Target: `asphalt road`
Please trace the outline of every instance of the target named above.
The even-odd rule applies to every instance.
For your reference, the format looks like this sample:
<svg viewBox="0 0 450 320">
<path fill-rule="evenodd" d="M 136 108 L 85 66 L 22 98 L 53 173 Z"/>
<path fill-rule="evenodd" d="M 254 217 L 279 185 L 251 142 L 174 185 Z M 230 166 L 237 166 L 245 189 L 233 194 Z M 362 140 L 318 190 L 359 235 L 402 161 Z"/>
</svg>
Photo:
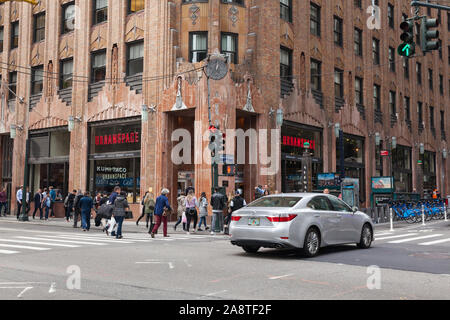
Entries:
<svg viewBox="0 0 450 320">
<path fill-rule="evenodd" d="M 392 299 L 396 300 L 417 299 L 450 299 L 450 222 L 434 222 L 423 226 L 398 225 L 394 232 L 390 232 L 388 226 L 379 226 L 375 229 L 377 239 L 370 250 L 362 250 L 353 245 L 333 247 L 322 250 L 322 254 L 312 260 L 302 257 L 292 251 L 265 249 L 256 254 L 246 254 L 241 248 L 231 245 L 226 235 L 212 236 L 206 233 L 191 235 L 171 232 L 171 238 L 165 240 L 159 234 L 153 241 L 145 232 L 145 228 L 127 224 L 124 230 L 124 240 L 109 238 L 98 230 L 91 230 L 88 234 L 61 222 L 39 223 L 35 222 L 19 223 L 13 220 L 0 218 L 0 299 L 14 300 L 43 299 L 47 300 L 70 299 L 167 299 L 172 300 L 243 299 L 252 300 L 277 299 Z"/>
</svg>

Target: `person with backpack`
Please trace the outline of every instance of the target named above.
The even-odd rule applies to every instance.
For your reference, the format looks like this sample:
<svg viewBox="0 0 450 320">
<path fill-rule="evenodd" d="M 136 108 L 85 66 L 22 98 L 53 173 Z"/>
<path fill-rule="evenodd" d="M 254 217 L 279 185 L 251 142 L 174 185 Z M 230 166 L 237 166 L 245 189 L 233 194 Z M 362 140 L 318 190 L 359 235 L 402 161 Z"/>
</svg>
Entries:
<svg viewBox="0 0 450 320">
<path fill-rule="evenodd" d="M 78 194 L 76 196 L 74 200 L 74 206 L 73 204 L 74 210 L 74 223 L 73 228 L 77 228 L 77 225 L 79 216 L 81 216 L 80 201 L 83 197 L 81 190 L 78 190 Z"/>
<path fill-rule="evenodd" d="M 72 192 L 67 195 L 64 202 L 64 206 L 66 210 L 66 221 L 69 222 L 71 217 L 74 204 L 74 202 L 76 195 L 76 190 L 73 190 Z"/>
<path fill-rule="evenodd" d="M 203 231 L 201 228 L 203 222 L 205 226 L 205 231 L 209 230 L 209 228 L 207 225 L 206 218 L 208 215 L 208 201 L 205 192 L 202 192 L 199 202 L 199 206 L 200 210 L 199 211 L 199 215 L 200 219 L 198 227 L 198 231 Z"/>
<path fill-rule="evenodd" d="M 129 205 L 126 198 L 126 193 L 124 192 L 120 192 L 122 193 L 118 194 L 114 202 L 113 209 L 112 213 L 117 224 L 116 239 L 122 239 L 122 227 L 126 214 L 125 212 L 129 210 Z"/>
</svg>

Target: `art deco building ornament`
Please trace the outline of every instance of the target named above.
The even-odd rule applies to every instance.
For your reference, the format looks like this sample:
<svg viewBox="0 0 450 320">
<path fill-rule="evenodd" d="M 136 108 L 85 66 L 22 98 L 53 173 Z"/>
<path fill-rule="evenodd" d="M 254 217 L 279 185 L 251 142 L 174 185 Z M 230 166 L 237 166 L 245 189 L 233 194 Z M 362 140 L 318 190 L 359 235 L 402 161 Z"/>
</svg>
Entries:
<svg viewBox="0 0 450 320">
<path fill-rule="evenodd" d="M 178 79 L 178 88 L 177 92 L 176 101 L 172 109 L 172 111 L 187 109 L 187 108 L 182 99 L 182 95 L 181 90 L 182 80 L 180 76 Z"/>
<path fill-rule="evenodd" d="M 250 81 L 248 81 L 248 88 L 247 101 L 243 109 L 244 110 L 250 112 L 255 112 L 254 108 L 252 104 L 252 100 L 251 91 Z"/>
<path fill-rule="evenodd" d="M 191 16 L 192 24 L 195 25 L 197 20 L 199 16 L 198 14 L 200 10 L 200 8 L 194 3 L 190 8 Z"/>
</svg>

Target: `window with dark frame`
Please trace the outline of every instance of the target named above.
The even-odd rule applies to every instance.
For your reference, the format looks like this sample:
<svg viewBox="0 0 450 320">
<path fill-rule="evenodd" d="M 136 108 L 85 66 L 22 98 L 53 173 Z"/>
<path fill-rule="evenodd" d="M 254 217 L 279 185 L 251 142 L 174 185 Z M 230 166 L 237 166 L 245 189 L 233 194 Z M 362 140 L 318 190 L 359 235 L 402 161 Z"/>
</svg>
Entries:
<svg viewBox="0 0 450 320">
<path fill-rule="evenodd" d="M 379 65 L 380 63 L 380 42 L 378 39 L 374 38 L 373 37 L 372 46 L 373 64 L 375 65 Z"/>
<path fill-rule="evenodd" d="M 444 94 L 443 79 L 443 75 L 441 74 L 439 74 L 439 91 L 442 96 Z"/>
<path fill-rule="evenodd" d="M 321 7 L 311 2 L 310 5 L 310 30 L 311 34 L 312 34 L 319 37 L 321 36 Z"/>
<path fill-rule="evenodd" d="M 395 25 L 395 13 L 394 9 L 395 9 L 394 5 L 388 3 L 388 23 L 389 27 L 393 29 Z"/>
<path fill-rule="evenodd" d="M 340 18 L 336 16 L 334 16 L 334 41 L 335 45 L 342 47 L 343 45 L 343 20 Z"/>
<path fill-rule="evenodd" d="M 43 12 L 33 16 L 34 24 L 33 37 L 33 41 L 34 43 L 42 41 L 45 39 L 45 12 Z"/>
<path fill-rule="evenodd" d="M 145 9 L 145 0 L 128 0 L 128 12 L 129 14 L 133 13 L 138 12 Z"/>
<path fill-rule="evenodd" d="M 136 42 L 127 44 L 127 76 L 132 76 L 134 75 L 143 73 L 144 64 L 143 66 L 144 58 L 144 40 Z"/>
<path fill-rule="evenodd" d="M 343 86 L 343 71 L 339 69 L 335 68 L 334 73 L 334 83 L 335 91 L 334 89 L 335 95 L 335 97 L 342 98 L 343 98 L 344 89 Z"/>
<path fill-rule="evenodd" d="M 18 48 L 19 42 L 19 21 L 17 21 L 12 23 L 11 24 L 11 49 L 13 49 Z"/>
<path fill-rule="evenodd" d="M 313 59 L 311 59 L 310 67 L 311 79 L 311 88 L 312 90 L 321 91 L 321 62 Z"/>
<path fill-rule="evenodd" d="M 374 109 L 378 111 L 381 111 L 380 86 L 376 84 L 374 84 L 373 91 L 373 99 Z"/>
<path fill-rule="evenodd" d="M 108 20 L 108 0 L 94 0 L 93 3 L 94 6 L 93 11 L 94 16 L 93 17 L 93 25 L 98 24 L 104 22 Z"/>
<path fill-rule="evenodd" d="M 102 81 L 104 81 L 106 77 L 106 50 L 102 50 L 95 52 L 91 53 L 91 83 L 96 83 Z"/>
<path fill-rule="evenodd" d="M 388 52 L 389 50 L 389 67 L 390 71 L 395 73 L 396 71 L 395 53 L 395 49 L 393 47 L 389 47 Z"/>
<path fill-rule="evenodd" d="M 423 127 L 423 111 L 422 102 L 418 101 L 417 105 L 418 107 L 417 112 L 418 110 L 418 125 L 419 129 L 422 129 Z"/>
<path fill-rule="evenodd" d="M 364 55 L 363 54 L 363 46 L 362 31 L 361 29 L 355 28 L 354 31 L 354 49 L 355 55 L 360 56 Z"/>
<path fill-rule="evenodd" d="M 62 5 L 62 25 L 61 34 L 65 34 L 70 32 L 74 30 L 75 22 L 75 1 L 73 1 Z"/>
<path fill-rule="evenodd" d="M 221 53 L 225 55 L 230 63 L 238 64 L 238 35 L 234 33 L 222 33 L 221 36 Z"/>
<path fill-rule="evenodd" d="M 208 33 L 206 32 L 192 32 L 190 33 L 189 52 L 189 62 L 194 63 L 199 62 L 207 58 L 208 46 Z"/>
<path fill-rule="evenodd" d="M 280 51 L 280 76 L 282 80 L 293 80 L 291 79 L 292 73 L 292 50 L 289 49 L 281 46 Z"/>
<path fill-rule="evenodd" d="M 16 98 L 17 80 L 17 72 L 15 71 L 9 73 L 9 81 L 8 85 L 10 90 L 8 90 L 8 100 L 15 100 Z"/>
<path fill-rule="evenodd" d="M 292 22 L 292 0 L 280 0 L 280 18 L 288 22 Z"/>
<path fill-rule="evenodd" d="M 405 113 L 405 117 L 406 121 L 411 121 L 410 110 L 410 98 L 406 96 L 404 96 L 404 103 Z"/>
<path fill-rule="evenodd" d="M 433 81 L 433 71 L 432 69 L 428 69 L 428 76 L 429 88 L 432 92 L 434 90 Z"/>
<path fill-rule="evenodd" d="M 362 8 L 362 0 L 354 0 L 354 6 L 358 8 Z"/>
<path fill-rule="evenodd" d="M 43 90 L 43 72 L 44 70 L 42 64 L 41 66 L 33 67 L 31 71 L 31 95 L 34 95 L 41 94 Z"/>
<path fill-rule="evenodd" d="M 67 89 L 72 87 L 73 85 L 73 58 L 68 58 L 70 59 L 61 60 L 60 63 L 60 89 Z"/>
<path fill-rule="evenodd" d="M 404 75 L 405 79 L 409 79 L 409 59 L 407 58 L 403 58 L 402 61 L 403 65 Z"/>
<path fill-rule="evenodd" d="M 442 110 L 440 110 L 440 128 L 442 132 L 445 132 L 445 116 L 444 118 L 445 112 Z"/>
<path fill-rule="evenodd" d="M 362 105 L 364 104 L 363 87 L 363 79 L 359 77 L 355 77 L 355 101 L 357 105 Z"/>
<path fill-rule="evenodd" d="M 396 92 L 394 91 L 389 91 L 389 105 L 390 113 L 392 117 L 396 117 L 397 110 L 396 109 Z"/>
<path fill-rule="evenodd" d="M 422 67 L 421 63 L 417 62 L 416 63 L 416 70 L 417 80 L 418 84 L 422 84 Z"/>
<path fill-rule="evenodd" d="M 429 113 L 430 119 L 430 128 L 431 130 L 435 130 L 435 126 L 434 113 L 434 108 L 435 107 L 431 106 L 429 108 L 430 115 Z"/>
</svg>

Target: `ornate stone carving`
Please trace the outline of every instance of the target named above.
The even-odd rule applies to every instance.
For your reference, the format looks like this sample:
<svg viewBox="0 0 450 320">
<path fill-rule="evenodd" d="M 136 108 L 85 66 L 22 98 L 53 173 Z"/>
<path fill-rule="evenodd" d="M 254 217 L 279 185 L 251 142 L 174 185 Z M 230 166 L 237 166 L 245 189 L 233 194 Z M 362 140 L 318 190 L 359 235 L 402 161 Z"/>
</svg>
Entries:
<svg viewBox="0 0 450 320">
<path fill-rule="evenodd" d="M 184 103 L 182 99 L 181 87 L 182 85 L 182 78 L 180 77 L 178 77 L 178 88 L 177 92 L 176 101 L 172 109 L 172 111 L 187 109 L 187 107 Z"/>
<path fill-rule="evenodd" d="M 248 89 L 247 100 L 246 104 L 243 109 L 244 110 L 250 112 L 255 112 L 254 108 L 252 104 L 251 87 L 250 81 L 248 81 Z"/>
<path fill-rule="evenodd" d="M 229 18 L 232 23 L 233 26 L 235 26 L 237 21 L 238 21 L 238 15 L 239 11 L 237 7 L 233 5 L 234 6 L 231 6 L 228 12 L 229 14 Z"/>
<path fill-rule="evenodd" d="M 189 10 L 191 14 L 191 16 L 192 24 L 195 25 L 199 16 L 200 8 L 200 7 L 196 6 L 198 5 L 194 3 L 190 8 Z"/>
<path fill-rule="evenodd" d="M 53 79 L 52 74 L 53 76 L 53 64 L 51 60 L 48 64 L 48 73 L 49 77 L 47 79 L 47 92 L 46 96 L 48 97 L 52 97 L 53 95 L 53 82 L 52 84 Z"/>
</svg>

